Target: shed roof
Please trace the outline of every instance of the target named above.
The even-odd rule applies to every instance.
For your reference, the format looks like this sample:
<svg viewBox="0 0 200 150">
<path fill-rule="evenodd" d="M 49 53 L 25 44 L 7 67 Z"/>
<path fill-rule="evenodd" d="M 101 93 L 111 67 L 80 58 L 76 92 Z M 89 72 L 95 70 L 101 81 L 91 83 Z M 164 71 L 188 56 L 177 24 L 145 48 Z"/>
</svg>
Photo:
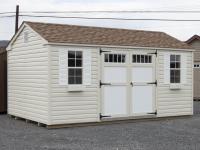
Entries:
<svg viewBox="0 0 200 150">
<path fill-rule="evenodd" d="M 194 35 L 186 41 L 184 42 L 188 44 L 189 44 L 195 40 L 199 40 L 200 42 L 200 36 L 198 35 Z"/>
<path fill-rule="evenodd" d="M 175 38 L 163 32 L 148 31 L 123 29 L 111 28 L 96 27 L 86 26 L 71 25 L 57 24 L 46 23 L 32 22 L 24 22 L 27 24 L 35 31 L 39 34 L 46 40 L 49 42 L 54 43 L 64 43 L 77 44 L 100 45 L 125 46 L 142 47 L 144 47 L 165 48 L 184 49 L 192 49 L 186 43 L 182 42 Z"/>
</svg>

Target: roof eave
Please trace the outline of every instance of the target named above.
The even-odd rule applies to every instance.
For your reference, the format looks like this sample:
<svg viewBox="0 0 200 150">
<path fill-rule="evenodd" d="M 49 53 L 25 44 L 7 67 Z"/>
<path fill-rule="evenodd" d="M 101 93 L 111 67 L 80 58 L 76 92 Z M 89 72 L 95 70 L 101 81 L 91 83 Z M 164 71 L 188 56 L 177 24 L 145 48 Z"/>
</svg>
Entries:
<svg viewBox="0 0 200 150">
<path fill-rule="evenodd" d="M 132 49 L 130 48 L 138 49 L 136 48 L 141 49 L 152 49 L 161 50 L 176 51 L 178 50 L 181 51 L 179 50 L 184 51 L 190 51 L 192 52 L 196 50 L 194 49 L 189 49 L 183 48 L 185 49 L 177 48 L 167 48 L 151 47 L 141 47 L 129 46 L 125 46 L 109 45 L 103 45 L 87 44 L 81 44 L 65 43 L 59 43 L 53 42 L 49 42 L 46 44 L 44 45 L 52 45 L 67 46 L 75 46 L 90 47 L 97 47 L 112 48 L 128 48 Z"/>
</svg>

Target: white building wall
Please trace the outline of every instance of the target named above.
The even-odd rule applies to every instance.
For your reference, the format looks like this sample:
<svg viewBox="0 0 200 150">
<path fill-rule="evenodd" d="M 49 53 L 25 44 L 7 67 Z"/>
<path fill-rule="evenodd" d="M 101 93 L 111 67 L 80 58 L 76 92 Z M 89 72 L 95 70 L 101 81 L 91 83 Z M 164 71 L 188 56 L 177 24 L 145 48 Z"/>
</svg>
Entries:
<svg viewBox="0 0 200 150">
<path fill-rule="evenodd" d="M 51 46 L 50 49 L 50 67 L 51 65 L 50 72 L 50 116 L 51 124 L 68 124 L 72 123 L 91 122 L 95 122 L 99 121 L 99 92 L 98 94 L 99 86 L 98 88 L 99 82 L 99 50 L 94 48 L 82 48 L 78 47 L 56 46 Z M 91 85 L 85 85 L 85 87 L 83 91 L 70 92 L 69 90 L 69 86 L 67 85 L 60 85 L 59 82 L 59 49 L 74 50 L 91 50 L 92 58 L 92 76 Z"/>
<path fill-rule="evenodd" d="M 20 117 L 42 123 L 47 124 L 48 122 L 48 57 L 47 48 L 43 45 L 44 41 L 34 32 L 28 27 L 25 27 L 14 43 L 13 43 L 12 48 L 8 53 L 8 114 Z M 24 32 L 28 32 L 28 42 L 24 43 Z"/>
<path fill-rule="evenodd" d="M 181 84 L 181 88 L 176 90 L 174 90 L 170 89 L 170 84 L 166 84 L 164 81 L 164 57 L 165 53 L 172 53 L 173 55 L 174 51 L 164 52 L 166 51 L 160 51 L 158 52 L 157 63 L 157 77 L 158 81 L 157 92 L 157 109 L 158 117 L 171 116 L 191 115 L 193 114 L 193 59 L 192 52 L 186 52 L 176 51 L 175 53 L 183 53 L 185 54 L 187 59 L 186 66 L 186 82 L 183 84 Z"/>
</svg>

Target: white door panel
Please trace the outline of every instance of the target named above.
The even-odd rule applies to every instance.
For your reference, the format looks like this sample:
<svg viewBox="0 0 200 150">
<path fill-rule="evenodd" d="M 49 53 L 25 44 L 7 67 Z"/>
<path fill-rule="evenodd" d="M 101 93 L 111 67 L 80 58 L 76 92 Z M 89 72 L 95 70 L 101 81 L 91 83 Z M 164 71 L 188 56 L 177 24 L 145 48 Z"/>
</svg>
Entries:
<svg viewBox="0 0 200 150">
<path fill-rule="evenodd" d="M 132 81 L 137 82 L 152 82 L 153 78 L 153 68 L 151 67 L 133 67 L 132 70 Z"/>
<path fill-rule="evenodd" d="M 114 83 L 126 83 L 127 79 L 127 70 L 126 72 L 127 68 L 125 67 L 104 67 L 104 78 L 103 82 Z"/>
<path fill-rule="evenodd" d="M 136 66 L 132 66 L 131 76 L 132 80 L 132 87 L 131 91 L 132 95 L 131 100 L 131 112 L 133 115 L 138 114 L 136 115 L 143 114 L 141 115 L 155 112 L 154 105 L 155 107 L 155 102 L 154 100 L 155 96 L 154 91 L 155 93 L 155 84 L 148 84 L 155 82 L 155 76 L 154 60 L 152 55 L 152 64 L 148 64 L 148 66 L 146 66 L 145 62 L 144 64 L 140 64 Z"/>
<path fill-rule="evenodd" d="M 131 113 L 140 113 L 153 112 L 153 107 L 152 109 L 153 103 L 152 105 L 153 97 L 153 86 L 149 85 L 151 86 L 145 86 L 141 85 L 143 86 L 133 86 L 132 91 L 132 108 L 133 112 Z"/>
<path fill-rule="evenodd" d="M 104 89 L 104 108 L 103 115 L 108 115 L 112 116 L 117 115 L 123 115 L 127 113 L 126 106 L 126 98 L 127 100 L 126 92 L 126 87 L 124 86 L 106 86 L 102 89 Z"/>
</svg>

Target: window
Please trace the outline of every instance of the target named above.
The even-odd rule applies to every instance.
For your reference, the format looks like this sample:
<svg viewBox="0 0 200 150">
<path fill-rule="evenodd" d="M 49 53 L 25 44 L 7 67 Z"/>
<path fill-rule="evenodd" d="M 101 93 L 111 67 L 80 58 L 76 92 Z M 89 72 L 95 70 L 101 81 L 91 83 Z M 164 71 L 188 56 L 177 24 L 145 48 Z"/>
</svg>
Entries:
<svg viewBox="0 0 200 150">
<path fill-rule="evenodd" d="M 200 68 L 200 64 L 194 64 L 194 68 Z"/>
<path fill-rule="evenodd" d="M 126 55 L 124 54 L 105 54 L 104 57 L 104 62 L 117 63 L 125 63 L 125 59 Z"/>
<path fill-rule="evenodd" d="M 28 41 L 28 32 L 24 32 L 24 36 L 23 34 L 24 38 L 23 36 L 24 42 L 25 43 L 29 42 Z"/>
<path fill-rule="evenodd" d="M 180 73 L 181 71 L 180 72 L 181 65 L 181 61 L 180 63 L 181 56 L 179 55 L 170 55 L 170 83 L 180 83 Z"/>
<path fill-rule="evenodd" d="M 132 63 L 152 63 L 152 56 L 150 55 L 141 55 L 139 54 L 135 55 L 136 54 L 132 55 Z"/>
<path fill-rule="evenodd" d="M 82 84 L 82 69 L 83 71 L 82 64 L 82 52 L 80 51 L 68 51 L 68 84 Z"/>
</svg>

